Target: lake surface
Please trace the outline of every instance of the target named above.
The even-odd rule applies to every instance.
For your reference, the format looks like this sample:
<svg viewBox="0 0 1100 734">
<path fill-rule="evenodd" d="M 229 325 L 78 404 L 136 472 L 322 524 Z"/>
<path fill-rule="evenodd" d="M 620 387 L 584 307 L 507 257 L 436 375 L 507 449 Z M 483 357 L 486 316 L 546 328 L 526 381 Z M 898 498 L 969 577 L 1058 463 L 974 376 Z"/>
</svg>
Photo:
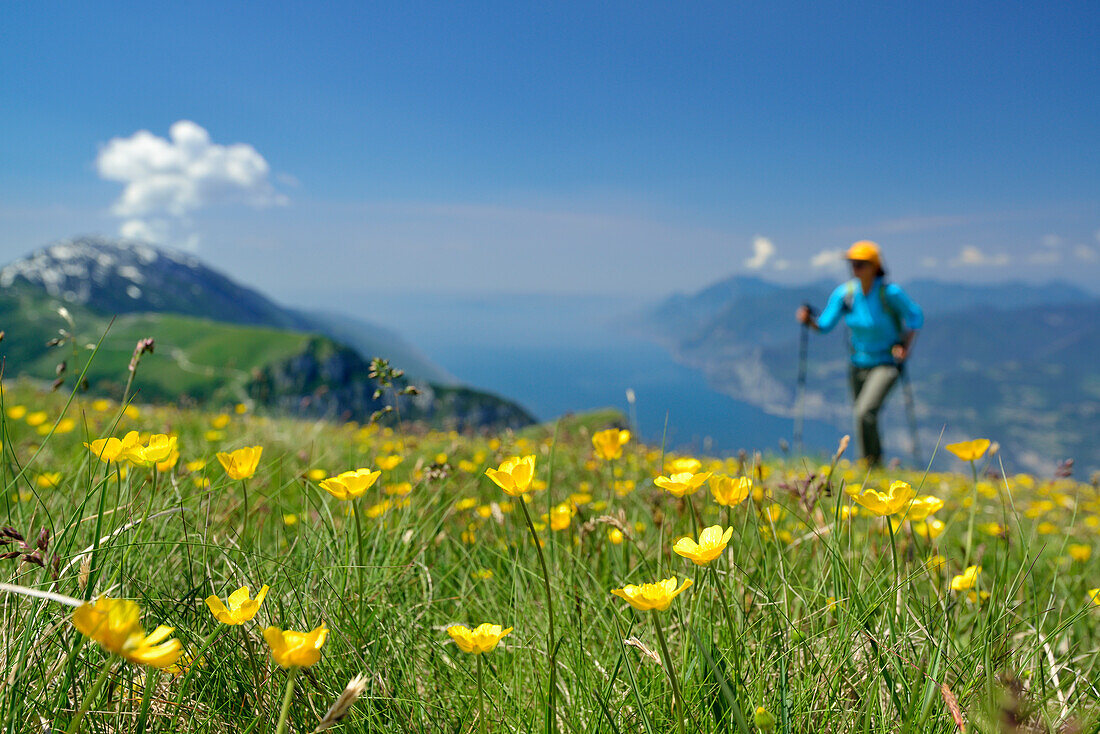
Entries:
<svg viewBox="0 0 1100 734">
<path fill-rule="evenodd" d="M 644 306 L 641 299 L 596 296 L 564 297 L 535 295 L 455 296 L 432 294 L 393 296 L 372 301 L 364 310 L 371 320 L 394 329 L 465 384 L 517 401 L 540 420 L 549 420 L 566 413 L 611 406 L 630 416 L 627 389 L 635 391 L 637 431 L 646 441 L 659 446 L 664 435 L 668 448 L 730 454 L 740 449 L 777 451 L 780 439 L 792 440 L 792 420 L 769 415 L 757 408 L 711 390 L 700 373 L 676 363 L 664 349 L 623 329 L 624 318 Z M 842 432 L 825 424 L 808 420 L 803 431 L 806 447 L 833 451 Z"/>
</svg>

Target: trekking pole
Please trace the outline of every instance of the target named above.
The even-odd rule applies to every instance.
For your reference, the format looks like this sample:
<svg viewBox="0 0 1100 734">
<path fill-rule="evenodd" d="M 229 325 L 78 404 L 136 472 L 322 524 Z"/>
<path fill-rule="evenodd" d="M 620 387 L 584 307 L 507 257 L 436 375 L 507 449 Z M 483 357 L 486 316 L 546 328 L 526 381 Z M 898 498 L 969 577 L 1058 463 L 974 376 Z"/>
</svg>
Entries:
<svg viewBox="0 0 1100 734">
<path fill-rule="evenodd" d="M 799 356 L 799 362 L 796 393 L 795 415 L 793 439 L 796 450 L 799 454 L 803 454 L 803 444 L 802 440 L 803 428 L 805 390 L 807 377 L 808 348 L 809 326 L 807 322 L 801 325 Z M 801 304 L 808 310 L 811 317 L 815 314 L 811 305 L 807 303 Z"/>
<path fill-rule="evenodd" d="M 918 429 L 915 410 L 915 403 L 912 386 L 908 376 L 907 365 L 902 364 L 901 369 L 908 421 L 909 425 L 912 455 L 915 467 L 920 467 L 922 463 Z"/>
</svg>

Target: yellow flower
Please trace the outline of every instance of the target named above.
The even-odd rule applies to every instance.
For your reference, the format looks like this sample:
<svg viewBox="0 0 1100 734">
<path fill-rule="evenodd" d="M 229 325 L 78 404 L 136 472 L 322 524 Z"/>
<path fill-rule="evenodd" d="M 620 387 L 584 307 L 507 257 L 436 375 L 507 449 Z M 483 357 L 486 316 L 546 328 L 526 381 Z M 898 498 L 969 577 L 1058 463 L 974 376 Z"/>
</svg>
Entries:
<svg viewBox="0 0 1100 734">
<path fill-rule="evenodd" d="M 36 480 L 36 484 L 40 489 L 54 488 L 59 487 L 62 475 L 60 472 L 44 472 L 37 475 Z"/>
<path fill-rule="evenodd" d="M 283 521 L 285 526 L 292 526 L 298 523 L 298 517 L 294 514 L 287 513 L 283 515 Z"/>
<path fill-rule="evenodd" d="M 94 411 L 99 412 L 105 412 L 111 409 L 111 403 L 109 400 L 100 398 L 93 401 L 91 406 Z"/>
<path fill-rule="evenodd" d="M 485 568 L 481 568 L 476 570 L 472 574 L 473 578 L 480 580 L 487 580 L 493 578 L 494 572 L 490 569 Z"/>
<path fill-rule="evenodd" d="M 156 461 L 156 471 L 163 473 L 167 471 L 172 471 L 173 468 L 179 460 L 179 451 L 173 449 L 163 461 Z"/>
<path fill-rule="evenodd" d="M 865 489 L 860 493 L 853 496 L 854 500 L 877 516 L 888 516 L 896 514 L 907 507 L 914 495 L 914 491 L 908 483 L 901 481 L 893 481 L 890 486 L 888 491 L 884 494 L 872 489 Z"/>
<path fill-rule="evenodd" d="M 1096 588 L 1088 590 L 1087 594 L 1090 600 L 1096 605 L 1100 606 L 1100 588 Z"/>
<path fill-rule="evenodd" d="M 712 495 L 718 504 L 725 506 L 734 506 L 744 501 L 752 491 L 752 478 L 744 477 L 735 478 L 719 474 L 710 477 L 709 484 Z"/>
<path fill-rule="evenodd" d="M 26 415 L 26 423 L 30 426 L 35 427 L 43 424 L 48 420 L 48 414 L 44 411 L 36 411 Z"/>
<path fill-rule="evenodd" d="M 704 529 L 700 532 L 698 543 L 689 537 L 680 538 L 672 548 L 675 553 L 692 561 L 697 565 L 705 565 L 719 557 L 725 549 L 733 533 L 733 527 L 723 530 L 719 524 Z"/>
<path fill-rule="evenodd" d="M 702 468 L 702 464 L 699 460 L 692 457 L 677 457 L 666 461 L 665 468 L 668 474 L 685 473 L 696 473 Z"/>
<path fill-rule="evenodd" d="M 56 433 L 63 434 L 73 431 L 76 426 L 76 421 L 72 418 L 66 417 L 59 421 L 55 430 Z"/>
<path fill-rule="evenodd" d="M 235 414 L 242 415 L 248 412 L 248 406 L 243 403 L 237 403 L 234 407 Z"/>
<path fill-rule="evenodd" d="M 492 651 L 499 643 L 501 639 L 512 631 L 512 627 L 504 629 L 499 625 L 484 623 L 472 630 L 463 625 L 452 625 L 447 628 L 447 632 L 459 648 L 464 652 L 477 655 Z"/>
<path fill-rule="evenodd" d="M 13 420 L 20 420 L 27 414 L 27 408 L 21 405 L 17 405 L 8 409 L 7 412 L 8 417 Z"/>
<path fill-rule="evenodd" d="M 220 430 L 225 428 L 230 423 L 230 415 L 223 413 L 215 416 L 210 420 L 210 424 L 213 429 Z"/>
<path fill-rule="evenodd" d="M 561 503 L 550 509 L 549 517 L 549 523 L 552 530 L 559 531 L 569 528 L 574 512 L 572 505 L 568 503 Z"/>
<path fill-rule="evenodd" d="M 346 471 L 336 476 L 324 480 L 318 485 L 323 489 L 339 500 L 350 500 L 361 496 L 376 482 L 380 475 L 380 471 L 372 471 L 366 468 L 350 471 Z"/>
<path fill-rule="evenodd" d="M 592 437 L 592 442 L 597 456 L 606 460 L 621 459 L 623 446 L 628 443 L 631 437 L 630 431 L 611 428 L 597 432 Z"/>
<path fill-rule="evenodd" d="M 507 494 L 511 496 L 518 496 L 522 495 L 530 490 L 534 477 L 536 456 L 532 455 L 521 457 L 511 457 L 501 463 L 498 469 L 487 468 L 485 474 Z"/>
<path fill-rule="evenodd" d="M 708 472 L 695 474 L 690 472 L 682 472 L 667 476 L 659 476 L 654 479 L 654 484 L 678 498 L 682 497 L 686 494 L 694 494 L 710 477 L 712 473 Z"/>
<path fill-rule="evenodd" d="M 1091 556 L 1091 546 L 1083 544 L 1070 544 L 1068 547 L 1068 552 L 1071 559 L 1075 561 L 1084 562 L 1088 561 Z"/>
<path fill-rule="evenodd" d="M 624 541 L 624 534 L 619 528 L 610 528 L 608 531 L 608 541 L 614 545 L 621 545 Z"/>
<path fill-rule="evenodd" d="M 182 647 L 178 639 L 167 639 L 174 628 L 160 625 L 150 635 L 146 635 L 140 623 L 140 607 L 131 600 L 112 599 L 104 596 L 99 598 L 93 603 L 84 603 L 73 612 L 73 623 L 80 632 L 94 640 L 109 652 L 120 655 L 130 662 L 164 668 L 176 662 L 182 652 Z"/>
<path fill-rule="evenodd" d="M 934 517 L 931 517 L 926 520 L 913 523 L 911 526 L 915 534 L 928 540 L 935 539 L 941 535 L 945 528 L 945 523 Z"/>
<path fill-rule="evenodd" d="M 387 471 L 394 469 L 397 466 L 403 461 L 403 457 L 395 454 L 393 455 L 383 456 L 376 459 L 375 464 L 381 469 Z"/>
<path fill-rule="evenodd" d="M 206 465 L 205 459 L 197 459 L 192 461 L 187 462 L 185 465 L 186 470 L 191 473 L 200 471 L 204 469 Z"/>
<path fill-rule="evenodd" d="M 216 456 L 229 477 L 234 480 L 247 479 L 255 473 L 263 450 L 263 446 L 254 446 L 239 449 L 230 453 L 218 452 Z"/>
<path fill-rule="evenodd" d="M 129 460 L 135 456 L 135 452 L 140 448 L 140 438 L 137 431 L 130 431 L 121 440 L 115 437 L 94 440 L 89 445 L 86 441 L 83 445 L 94 455 L 103 462 L 107 462 L 123 460 Z"/>
<path fill-rule="evenodd" d="M 927 495 L 917 497 L 912 501 L 906 513 L 905 518 L 913 522 L 923 521 L 931 515 L 944 507 L 944 502 L 935 496 Z"/>
<path fill-rule="evenodd" d="M 246 585 L 231 593 L 227 600 L 228 604 L 224 604 L 218 596 L 212 595 L 205 600 L 207 606 L 218 621 L 227 625 L 239 625 L 251 620 L 256 614 L 267 594 L 269 587 L 265 584 L 259 591 L 254 599 L 249 599 L 249 590 Z"/>
<path fill-rule="evenodd" d="M 137 420 L 140 416 L 140 411 L 137 406 L 131 404 L 126 406 L 124 410 L 124 414 L 128 417 L 133 420 Z"/>
<path fill-rule="evenodd" d="M 981 566 L 974 565 L 966 568 L 962 574 L 954 576 L 950 583 L 950 588 L 954 591 L 960 591 L 972 589 L 977 581 L 977 576 L 981 570 Z"/>
<path fill-rule="evenodd" d="M 613 589 L 611 593 L 624 599 L 634 608 L 640 610 L 664 610 L 668 608 L 673 598 L 692 585 L 693 581 L 686 578 L 677 589 L 675 576 L 658 582 L 639 585 L 626 585 L 620 589 Z"/>
<path fill-rule="evenodd" d="M 323 622 L 318 627 L 309 632 L 285 631 L 273 626 L 265 628 L 263 635 L 272 653 L 273 660 L 282 668 L 303 667 L 309 667 L 318 661 L 320 657 L 320 650 L 326 639 L 328 631 Z"/>
<path fill-rule="evenodd" d="M 983 438 L 946 445 L 944 448 L 952 453 L 962 460 L 971 462 L 976 461 L 982 457 L 990 447 L 991 441 L 988 439 Z"/>
</svg>

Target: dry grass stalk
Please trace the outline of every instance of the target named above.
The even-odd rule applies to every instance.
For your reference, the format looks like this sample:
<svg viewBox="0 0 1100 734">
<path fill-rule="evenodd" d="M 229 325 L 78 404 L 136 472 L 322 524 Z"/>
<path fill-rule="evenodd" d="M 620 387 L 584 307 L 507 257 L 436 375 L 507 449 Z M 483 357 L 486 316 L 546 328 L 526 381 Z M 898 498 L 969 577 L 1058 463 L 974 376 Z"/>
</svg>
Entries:
<svg viewBox="0 0 1100 734">
<path fill-rule="evenodd" d="M 330 728 L 341 722 L 345 717 L 352 706 L 365 690 L 368 680 L 366 676 L 360 674 L 351 680 L 334 703 L 328 710 L 325 715 L 314 730 L 314 734 Z"/>
</svg>

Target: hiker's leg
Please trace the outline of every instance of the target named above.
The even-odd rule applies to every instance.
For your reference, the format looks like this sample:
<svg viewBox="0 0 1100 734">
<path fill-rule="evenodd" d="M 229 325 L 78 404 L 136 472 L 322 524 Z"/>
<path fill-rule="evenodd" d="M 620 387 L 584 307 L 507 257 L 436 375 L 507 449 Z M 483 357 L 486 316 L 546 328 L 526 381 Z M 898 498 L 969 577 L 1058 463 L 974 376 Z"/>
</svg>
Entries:
<svg viewBox="0 0 1100 734">
<path fill-rule="evenodd" d="M 855 409 L 856 429 L 863 455 L 872 465 L 881 462 L 882 450 L 877 421 L 879 411 L 887 395 L 900 375 L 898 368 L 892 365 L 880 365 L 866 371 L 855 399 Z"/>
</svg>

